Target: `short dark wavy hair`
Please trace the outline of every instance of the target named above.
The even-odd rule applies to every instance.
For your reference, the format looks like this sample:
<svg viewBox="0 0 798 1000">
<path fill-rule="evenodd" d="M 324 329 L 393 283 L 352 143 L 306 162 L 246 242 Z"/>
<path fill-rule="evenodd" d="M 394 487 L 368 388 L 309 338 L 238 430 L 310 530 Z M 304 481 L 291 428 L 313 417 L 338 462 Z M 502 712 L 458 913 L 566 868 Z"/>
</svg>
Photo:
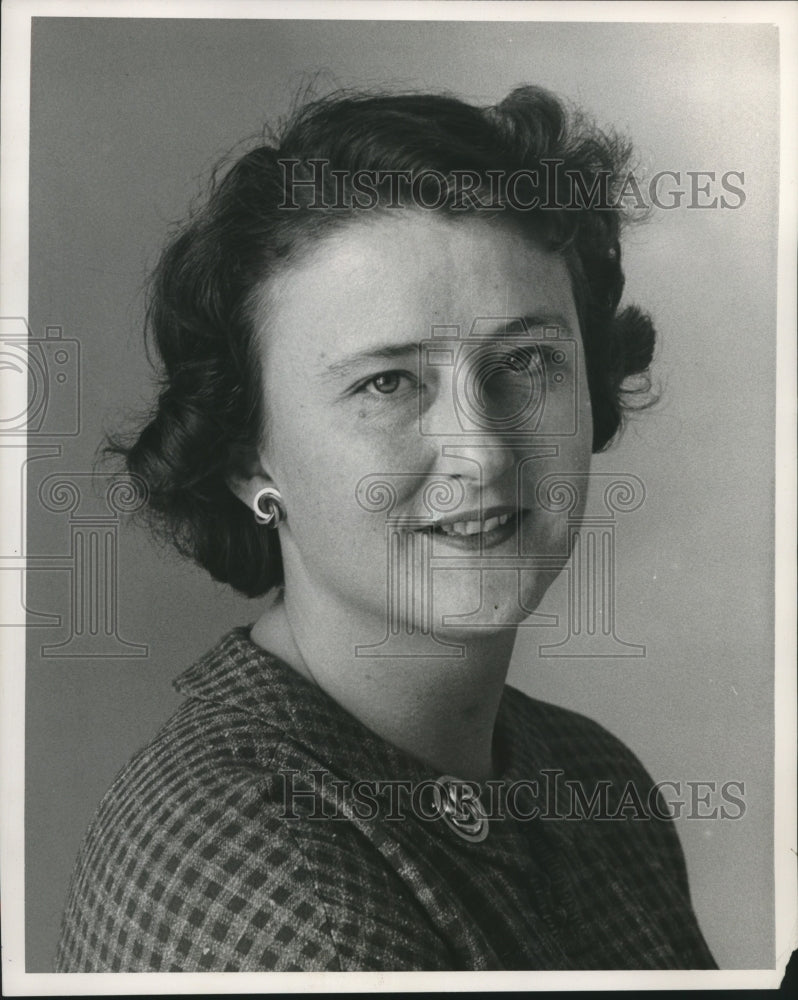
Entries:
<svg viewBox="0 0 798 1000">
<path fill-rule="evenodd" d="M 515 89 L 497 106 L 475 107 L 449 96 L 417 94 L 382 95 L 341 93 L 303 104 L 266 144 L 260 143 L 214 176 L 208 197 L 166 245 L 149 284 L 147 328 L 161 361 L 160 393 L 153 414 L 133 440 L 112 440 L 108 450 L 124 456 L 129 471 L 143 478 L 148 487 L 148 513 L 154 529 L 219 580 L 248 596 L 261 595 L 284 579 L 277 532 L 263 529 L 227 485 L 228 477 L 245 464 L 265 430 L 254 321 L 256 294 L 276 268 L 286 266 L 314 239 L 357 216 L 357 206 L 342 207 L 333 170 L 346 179 L 361 171 L 408 171 L 413 177 L 433 171 L 449 179 L 458 171 L 478 174 L 480 189 L 487 190 L 489 178 L 523 172 L 525 207 L 539 191 L 533 180 L 543 165 L 561 181 L 581 177 L 583 192 L 590 192 L 596 182 L 606 183 L 604 198 L 583 197 L 579 204 L 547 204 L 530 210 L 500 197 L 489 203 L 541 245 L 563 254 L 570 270 L 583 341 L 594 428 L 593 451 L 603 450 L 618 433 L 626 410 L 648 404 L 655 333 L 649 317 L 633 306 L 617 311 L 623 287 L 619 234 L 627 216 L 615 197 L 629 171 L 630 147 L 615 135 L 603 132 L 545 90 L 529 86 Z M 314 160 L 329 164 L 321 200 L 312 185 L 302 185 L 297 208 L 286 208 L 286 161 L 292 161 L 293 179 L 310 177 Z M 435 209 L 453 217 L 479 209 L 450 193 Z M 396 212 L 380 199 L 376 211 Z"/>
</svg>

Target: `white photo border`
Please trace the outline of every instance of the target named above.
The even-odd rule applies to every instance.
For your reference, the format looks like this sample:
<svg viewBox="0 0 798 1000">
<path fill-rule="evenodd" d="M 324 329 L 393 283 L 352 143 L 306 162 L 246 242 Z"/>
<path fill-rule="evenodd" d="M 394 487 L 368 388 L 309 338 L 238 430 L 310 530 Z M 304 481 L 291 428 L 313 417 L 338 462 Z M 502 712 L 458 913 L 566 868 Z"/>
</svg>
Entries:
<svg viewBox="0 0 798 1000">
<path fill-rule="evenodd" d="M 303 992 L 545 990 L 777 988 L 790 955 L 797 945 L 798 903 L 796 896 L 796 742 L 795 611 L 796 491 L 795 421 L 796 417 L 796 244 L 798 240 L 796 67 L 798 63 L 798 4 L 771 2 L 640 2 L 600 4 L 577 2 L 389 2 L 300 0 L 290 4 L 256 0 L 232 0 L 224 4 L 207 0 L 83 0 L 6 0 L 2 9 L 2 154 L 0 316 L 26 316 L 28 311 L 28 182 L 31 19 L 53 17 L 160 18 L 417 20 L 772 23 L 779 26 L 781 66 L 781 140 L 776 437 L 776 681 L 775 854 L 776 961 L 773 970 L 666 972 L 570 972 L 436 973 L 182 973 L 49 974 L 24 972 L 24 803 L 25 627 L 2 629 L 2 769 L 0 789 L 2 809 L 0 869 L 4 913 L 2 963 L 5 996 L 30 996 Z M 9 471 L 0 448 L 0 476 Z M 9 574 L 0 574 L 5 589 Z"/>
</svg>

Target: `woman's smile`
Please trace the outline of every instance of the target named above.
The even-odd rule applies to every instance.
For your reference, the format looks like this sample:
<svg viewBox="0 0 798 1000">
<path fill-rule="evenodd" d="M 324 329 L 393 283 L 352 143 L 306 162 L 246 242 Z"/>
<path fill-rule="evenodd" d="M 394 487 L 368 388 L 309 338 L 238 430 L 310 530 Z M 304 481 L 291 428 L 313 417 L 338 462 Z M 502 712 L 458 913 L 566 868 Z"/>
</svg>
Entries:
<svg viewBox="0 0 798 1000">
<path fill-rule="evenodd" d="M 511 516 L 509 512 L 490 516 L 480 519 L 467 515 L 456 521 L 441 521 L 435 523 L 435 530 L 445 535 L 468 536 L 491 533 L 499 527 L 506 525 Z"/>
<path fill-rule="evenodd" d="M 498 546 L 517 535 L 522 524 L 526 512 L 507 507 L 495 507 L 461 512 L 456 512 L 448 517 L 434 520 L 431 530 L 435 537 L 448 546 L 466 551 L 480 551 Z"/>
</svg>

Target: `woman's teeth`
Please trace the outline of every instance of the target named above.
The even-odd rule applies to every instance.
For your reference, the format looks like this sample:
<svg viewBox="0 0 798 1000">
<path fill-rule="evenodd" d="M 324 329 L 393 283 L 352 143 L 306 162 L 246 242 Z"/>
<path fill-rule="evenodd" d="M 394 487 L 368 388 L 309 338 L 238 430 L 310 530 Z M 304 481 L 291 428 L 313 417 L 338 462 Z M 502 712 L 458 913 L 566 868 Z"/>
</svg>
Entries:
<svg viewBox="0 0 798 1000">
<path fill-rule="evenodd" d="M 452 535 L 471 535 L 479 533 L 486 533 L 506 524 L 512 515 L 509 513 L 489 518 L 483 521 L 465 521 L 449 523 L 441 523 L 437 525 L 438 529 L 445 534 Z"/>
</svg>

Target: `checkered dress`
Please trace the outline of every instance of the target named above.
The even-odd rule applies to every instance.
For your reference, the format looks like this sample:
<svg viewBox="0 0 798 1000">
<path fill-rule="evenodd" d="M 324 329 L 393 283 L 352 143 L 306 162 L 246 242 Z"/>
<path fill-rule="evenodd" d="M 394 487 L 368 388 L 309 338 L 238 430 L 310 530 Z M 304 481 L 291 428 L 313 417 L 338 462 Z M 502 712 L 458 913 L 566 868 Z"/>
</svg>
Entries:
<svg viewBox="0 0 798 1000">
<path fill-rule="evenodd" d="M 512 813 L 493 815 L 486 839 L 471 843 L 442 819 L 420 814 L 378 786 L 368 809 L 356 795 L 354 783 L 401 779 L 414 788 L 440 776 L 382 740 L 294 670 L 255 645 L 244 628 L 233 631 L 175 683 L 188 700 L 123 770 L 103 800 L 84 841 L 73 876 L 56 962 L 56 971 L 674 969 L 715 967 L 691 907 L 682 851 L 670 820 L 640 818 L 629 781 L 645 804 L 652 781 L 628 749 L 598 725 L 574 713 L 505 689 L 497 721 L 495 747 L 505 789 L 522 780 Z M 582 817 L 568 782 L 576 782 L 588 794 L 597 787 L 606 788 L 612 820 Z"/>
</svg>

